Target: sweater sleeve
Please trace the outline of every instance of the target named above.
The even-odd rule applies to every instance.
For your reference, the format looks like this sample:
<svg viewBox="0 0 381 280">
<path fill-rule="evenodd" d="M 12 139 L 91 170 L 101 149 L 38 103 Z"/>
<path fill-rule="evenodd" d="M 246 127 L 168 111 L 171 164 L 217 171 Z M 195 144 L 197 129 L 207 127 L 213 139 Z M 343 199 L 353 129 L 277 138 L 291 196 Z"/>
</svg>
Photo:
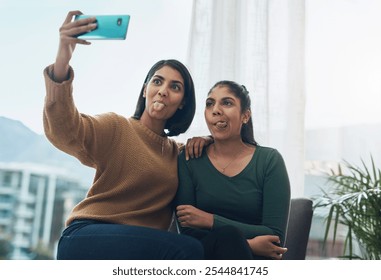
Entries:
<svg viewBox="0 0 381 280">
<path fill-rule="evenodd" d="M 185 152 L 186 151 L 182 150 L 178 158 L 178 169 L 179 185 L 174 202 L 175 209 L 179 205 L 191 205 L 196 206 L 196 198 L 193 184 L 191 176 L 191 172 L 186 163 L 185 156 Z M 178 222 L 178 226 L 181 233 L 193 236 L 198 236 L 196 232 L 203 232 L 203 230 L 187 227 L 181 227 Z"/>
<path fill-rule="evenodd" d="M 68 80 L 58 83 L 53 80 L 53 64 L 44 69 L 44 74 L 46 89 L 46 94 L 43 112 L 43 120 L 45 135 L 51 143 L 59 149 L 77 158 L 84 164 L 91 167 L 96 167 L 98 159 L 106 156 L 107 152 L 107 148 L 115 135 L 116 121 L 112 114 L 106 114 L 94 116 L 79 113 L 74 103 L 72 92 L 73 92 L 73 86 L 74 72 L 71 66 L 69 71 Z"/>
<path fill-rule="evenodd" d="M 182 205 L 195 205 L 196 203 L 196 198 L 194 190 L 194 188 L 191 176 L 191 172 L 186 163 L 185 156 L 185 152 L 186 151 L 182 150 L 179 155 L 178 158 L 178 168 L 179 186 L 177 190 L 176 196 L 174 202 L 175 200 L 175 206 Z"/>
<path fill-rule="evenodd" d="M 235 221 L 218 215 L 214 215 L 214 228 L 220 227 L 226 225 L 231 225 L 235 226 L 241 230 L 247 238 L 253 238 L 262 235 L 278 235 L 283 245 L 285 240 L 285 235 L 288 219 L 290 199 L 290 184 L 284 160 L 278 151 L 272 150 L 267 156 L 262 165 L 261 172 L 263 175 L 263 186 L 262 223 L 257 225 L 247 224 Z"/>
</svg>

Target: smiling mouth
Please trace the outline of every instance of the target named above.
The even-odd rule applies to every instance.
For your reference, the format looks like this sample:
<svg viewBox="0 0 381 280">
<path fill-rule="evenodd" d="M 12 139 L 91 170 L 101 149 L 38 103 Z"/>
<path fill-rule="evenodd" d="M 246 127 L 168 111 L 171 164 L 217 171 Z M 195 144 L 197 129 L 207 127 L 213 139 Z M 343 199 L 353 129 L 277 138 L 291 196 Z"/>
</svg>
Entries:
<svg viewBox="0 0 381 280">
<path fill-rule="evenodd" d="M 215 126 L 218 128 L 222 128 L 220 129 L 225 128 L 227 127 L 227 122 L 225 121 L 219 121 L 215 123 Z"/>
</svg>

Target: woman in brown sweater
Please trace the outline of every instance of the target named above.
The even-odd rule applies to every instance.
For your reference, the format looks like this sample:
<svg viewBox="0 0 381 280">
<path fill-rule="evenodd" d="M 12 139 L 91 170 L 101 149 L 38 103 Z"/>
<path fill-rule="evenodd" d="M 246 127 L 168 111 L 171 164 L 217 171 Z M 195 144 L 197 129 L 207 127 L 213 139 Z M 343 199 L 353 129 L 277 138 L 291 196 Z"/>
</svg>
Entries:
<svg viewBox="0 0 381 280">
<path fill-rule="evenodd" d="M 114 113 L 91 116 L 79 113 L 73 101 L 73 87 L 74 71 L 69 65 L 76 44 L 89 44 L 89 42 L 74 37 L 78 34 L 90 31 L 96 27 L 95 18 L 73 21 L 73 16 L 81 13 L 78 11 L 69 12 L 60 30 L 60 42 L 56 62 L 44 70 L 46 86 L 46 96 L 43 117 L 46 136 L 57 148 L 76 157 L 84 164 L 96 169 L 94 181 L 85 199 L 72 210 L 58 245 L 57 259 L 200 259 L 203 255 L 202 247 L 198 241 L 193 238 L 168 232 L 172 215 L 171 203 L 175 195 L 178 183 L 177 170 L 178 144 L 167 136 L 177 136 L 186 131 L 192 122 L 195 111 L 195 98 L 193 81 L 186 67 L 177 60 L 165 60 L 157 62 L 148 72 L 141 91 L 134 116 L 129 119 Z"/>
</svg>

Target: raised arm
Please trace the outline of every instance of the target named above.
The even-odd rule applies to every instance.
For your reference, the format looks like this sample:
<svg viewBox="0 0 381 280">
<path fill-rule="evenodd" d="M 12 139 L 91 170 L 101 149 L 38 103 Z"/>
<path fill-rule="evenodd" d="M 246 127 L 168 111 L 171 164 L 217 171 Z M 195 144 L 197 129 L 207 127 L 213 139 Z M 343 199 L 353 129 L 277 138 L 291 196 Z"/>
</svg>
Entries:
<svg viewBox="0 0 381 280">
<path fill-rule="evenodd" d="M 116 126 L 115 122 L 110 114 L 92 117 L 84 114 L 79 113 L 74 103 L 72 91 L 73 91 L 72 83 L 74 78 L 74 73 L 69 64 L 71 58 L 76 44 L 89 44 L 88 42 L 75 38 L 75 35 L 92 30 L 96 25 L 90 22 L 94 19 L 89 19 L 72 21 L 73 16 L 82 13 L 78 11 L 69 12 L 60 30 L 60 42 L 57 56 L 55 64 L 49 66 L 44 70 L 44 74 L 46 89 L 46 94 L 43 114 L 43 118 L 45 134 L 50 141 L 59 149 L 78 158 L 84 164 L 95 168 L 97 155 L 106 152 L 101 149 L 108 146 L 104 144 L 110 143 Z"/>
<path fill-rule="evenodd" d="M 74 37 L 79 34 L 88 32 L 96 28 L 95 18 L 90 18 L 73 21 L 74 16 L 82 14 L 80 11 L 70 11 L 67 16 L 63 24 L 59 29 L 60 33 L 60 38 L 58 51 L 53 71 L 53 77 L 54 81 L 58 82 L 62 82 L 68 79 L 69 71 L 69 63 L 72 57 L 74 51 L 77 44 L 89 45 L 91 43 L 87 41 Z"/>
</svg>

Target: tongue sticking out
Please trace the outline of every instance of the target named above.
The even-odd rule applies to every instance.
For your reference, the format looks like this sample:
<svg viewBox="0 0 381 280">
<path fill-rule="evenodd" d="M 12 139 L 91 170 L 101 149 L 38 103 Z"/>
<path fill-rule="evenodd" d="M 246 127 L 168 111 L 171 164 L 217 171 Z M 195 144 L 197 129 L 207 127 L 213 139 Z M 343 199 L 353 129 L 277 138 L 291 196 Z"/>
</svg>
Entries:
<svg viewBox="0 0 381 280">
<path fill-rule="evenodd" d="M 227 122 L 223 121 L 220 121 L 216 123 L 216 126 L 219 128 L 223 128 L 227 127 Z"/>
<path fill-rule="evenodd" d="M 153 106 L 155 110 L 160 111 L 166 106 L 164 104 L 159 102 L 155 102 Z"/>
</svg>

